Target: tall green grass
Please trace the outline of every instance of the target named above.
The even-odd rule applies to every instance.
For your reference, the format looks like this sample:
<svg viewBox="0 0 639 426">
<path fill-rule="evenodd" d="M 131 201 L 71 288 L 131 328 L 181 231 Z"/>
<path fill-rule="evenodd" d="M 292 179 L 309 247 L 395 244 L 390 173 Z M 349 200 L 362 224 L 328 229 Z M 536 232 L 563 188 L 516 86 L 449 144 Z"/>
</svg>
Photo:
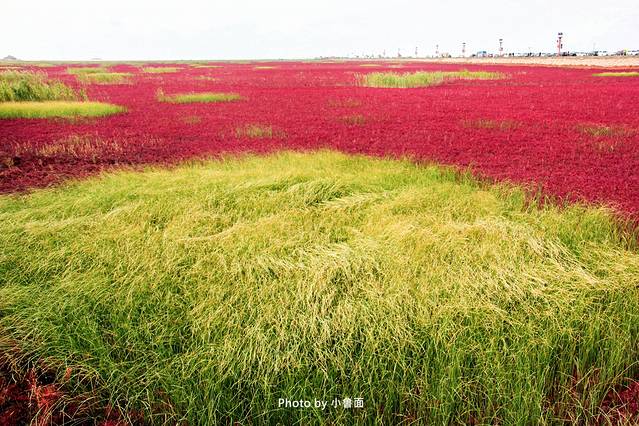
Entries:
<svg viewBox="0 0 639 426">
<path fill-rule="evenodd" d="M 122 410 L 141 409 L 150 423 L 238 424 L 517 424 L 594 423 L 601 400 L 611 387 L 639 373 L 639 255 L 607 210 L 578 207 L 533 209 L 519 189 L 479 184 L 470 177 L 437 167 L 324 152 L 313 154 L 282 153 L 263 158 L 252 157 L 188 164 L 168 170 L 123 171 L 68 185 L 0 199 L 0 341 L 6 354 L 17 343 L 24 359 L 38 359 L 69 372 L 79 390 L 92 383 L 100 396 Z M 279 407 L 278 399 L 329 399 L 363 397 L 365 408 L 287 409 Z"/>
<path fill-rule="evenodd" d="M 30 72 L 6 71 L 0 73 L 0 102 L 42 101 L 57 100 L 75 100 L 87 98 L 83 91 L 77 92 L 72 88 L 59 81 L 49 80 L 46 74 L 41 72 Z"/>
<path fill-rule="evenodd" d="M 431 86 L 441 84 L 448 80 L 462 79 L 467 80 L 477 80 L 498 79 L 505 78 L 504 74 L 495 72 L 475 71 L 462 70 L 453 72 L 442 72 L 438 71 L 434 72 L 396 73 L 390 72 L 380 72 L 356 75 L 356 79 L 360 85 L 370 87 L 397 88 L 411 88 Z"/>
<path fill-rule="evenodd" d="M 120 106 L 107 103 L 95 102 L 61 101 L 46 101 L 44 102 L 6 102 L 0 103 L 0 119 L 17 118 L 29 118 L 82 117 L 100 117 L 123 112 L 127 109 Z"/>
</svg>

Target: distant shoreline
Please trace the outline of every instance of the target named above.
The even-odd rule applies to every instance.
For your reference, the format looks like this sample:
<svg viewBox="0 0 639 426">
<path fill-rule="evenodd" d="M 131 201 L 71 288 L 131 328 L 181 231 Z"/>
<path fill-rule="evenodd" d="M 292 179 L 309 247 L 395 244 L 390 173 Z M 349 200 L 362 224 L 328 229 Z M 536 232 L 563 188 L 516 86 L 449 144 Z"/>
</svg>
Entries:
<svg viewBox="0 0 639 426">
<path fill-rule="evenodd" d="M 603 68 L 618 67 L 639 67 L 639 56 L 592 56 L 578 57 L 570 56 L 558 57 L 505 57 L 463 58 L 437 58 L 413 59 L 413 61 L 426 62 L 457 63 L 482 64 L 509 65 L 536 65 L 559 66 L 599 67 Z"/>
</svg>

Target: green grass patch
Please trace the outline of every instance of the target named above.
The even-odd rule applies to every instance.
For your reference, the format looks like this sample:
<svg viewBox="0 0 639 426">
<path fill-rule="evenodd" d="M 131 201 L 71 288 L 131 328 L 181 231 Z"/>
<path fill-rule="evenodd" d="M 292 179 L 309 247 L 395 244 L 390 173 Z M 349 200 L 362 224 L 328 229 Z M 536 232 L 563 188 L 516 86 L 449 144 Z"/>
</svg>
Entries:
<svg viewBox="0 0 639 426">
<path fill-rule="evenodd" d="M 147 73 L 157 74 L 160 73 L 173 73 L 179 71 L 179 68 L 175 67 L 145 67 L 141 68 L 142 72 Z"/>
<path fill-rule="evenodd" d="M 73 67 L 67 68 L 67 73 L 69 74 L 76 75 L 99 74 L 101 74 L 107 72 L 107 69 L 104 67 L 98 66 L 100 67 Z"/>
<path fill-rule="evenodd" d="M 156 95 L 157 99 L 161 102 L 176 103 L 207 103 L 230 102 L 242 99 L 240 95 L 236 93 L 221 93 L 211 92 L 189 93 L 183 93 L 167 95 L 160 88 Z"/>
<path fill-rule="evenodd" d="M 126 111 L 124 107 L 111 104 L 98 102 L 60 101 L 46 101 L 42 102 L 4 102 L 0 103 L 0 119 L 19 118 L 43 118 L 66 117 L 98 117 L 110 115 Z"/>
<path fill-rule="evenodd" d="M 593 76 L 600 77 L 639 77 L 639 72 L 603 72 L 601 73 L 597 73 L 593 74 Z"/>
<path fill-rule="evenodd" d="M 6 71 L 0 73 L 0 102 L 44 101 L 63 100 L 72 100 L 87 99 L 83 91 L 76 92 L 74 89 L 57 80 L 50 80 L 45 73 L 39 72 L 28 72 Z"/>
<path fill-rule="evenodd" d="M 607 210 L 577 206 L 532 208 L 518 189 L 480 184 L 468 176 L 433 166 L 324 152 L 312 154 L 289 153 L 187 164 L 167 170 L 122 171 L 56 188 L 0 198 L 0 347 L 10 357 L 15 342 L 24 360 L 40 360 L 59 368 L 59 380 L 70 370 L 70 385 L 83 389 L 93 383 L 96 397 L 117 407 L 143 410 L 145 420 L 163 424 L 372 424 L 396 424 L 411 419 L 418 424 L 559 424 L 570 418 L 593 424 L 600 402 L 613 385 L 638 374 L 639 346 L 639 255 Z M 330 400 L 363 397 L 363 409 L 287 409 L 279 406 L 279 398 Z"/>
<path fill-rule="evenodd" d="M 500 79 L 505 78 L 504 74 L 495 72 L 475 71 L 462 70 L 454 72 L 423 72 L 405 73 L 383 72 L 363 74 L 357 74 L 356 79 L 360 85 L 368 87 L 397 88 L 407 88 L 426 87 L 441 84 L 448 80 L 481 80 Z"/>
<path fill-rule="evenodd" d="M 131 82 L 130 78 L 132 77 L 132 73 L 122 72 L 103 72 L 99 73 L 87 73 L 78 75 L 78 80 L 84 83 L 95 84 L 127 84 Z"/>
<path fill-rule="evenodd" d="M 615 125 L 586 124 L 585 124 L 577 124 L 577 130 L 584 134 L 589 135 L 595 138 L 612 137 L 628 137 L 638 132 L 636 130 L 625 126 Z"/>
</svg>

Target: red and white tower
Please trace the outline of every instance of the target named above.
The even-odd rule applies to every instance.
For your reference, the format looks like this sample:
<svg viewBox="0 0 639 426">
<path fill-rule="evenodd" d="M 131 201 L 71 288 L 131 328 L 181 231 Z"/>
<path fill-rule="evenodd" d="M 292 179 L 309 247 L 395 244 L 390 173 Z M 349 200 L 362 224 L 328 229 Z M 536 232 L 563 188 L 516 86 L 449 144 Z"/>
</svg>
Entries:
<svg viewBox="0 0 639 426">
<path fill-rule="evenodd" d="M 562 40 L 563 36 L 563 32 L 559 32 L 558 35 L 557 42 L 557 46 L 558 52 L 557 56 L 561 56 L 561 51 L 563 47 Z"/>
</svg>

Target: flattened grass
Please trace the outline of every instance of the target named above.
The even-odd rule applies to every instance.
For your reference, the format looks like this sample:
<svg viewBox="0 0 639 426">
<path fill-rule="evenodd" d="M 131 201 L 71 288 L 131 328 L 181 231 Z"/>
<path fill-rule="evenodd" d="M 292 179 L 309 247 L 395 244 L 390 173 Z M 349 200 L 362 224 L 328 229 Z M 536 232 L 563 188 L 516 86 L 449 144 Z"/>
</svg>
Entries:
<svg viewBox="0 0 639 426">
<path fill-rule="evenodd" d="M 597 73 L 593 74 L 593 76 L 602 77 L 639 77 L 639 72 L 603 72 L 601 73 Z"/>
<path fill-rule="evenodd" d="M 408 419 L 417 424 L 516 424 L 595 423 L 599 405 L 612 386 L 638 374 L 639 350 L 639 256 L 606 210 L 578 207 L 532 209 L 520 190 L 477 184 L 473 179 L 437 167 L 324 152 L 313 154 L 282 154 L 189 164 L 169 170 L 125 171 L 26 195 L 0 197 L 0 350 L 16 341 L 24 357 L 59 366 L 61 379 L 68 367 L 73 385 L 96 384 L 98 396 L 125 410 L 140 409 L 149 421 L 161 424 L 372 424 L 398 424 Z M 362 396 L 364 408 L 294 409 L 279 407 L 278 398 L 330 400 Z"/>
<path fill-rule="evenodd" d="M 167 95 L 161 90 L 158 90 L 156 98 L 162 102 L 175 103 L 179 104 L 184 103 L 209 103 L 230 102 L 243 99 L 239 94 L 235 93 L 199 92 L 201 93 L 182 93 Z"/>
<path fill-rule="evenodd" d="M 356 75 L 357 80 L 360 85 L 368 87 L 393 88 L 409 88 L 426 87 L 441 84 L 448 80 L 455 80 L 459 79 L 470 80 L 483 80 L 500 79 L 505 78 L 505 74 L 494 72 L 461 70 L 453 72 L 422 72 L 406 73 L 380 72 Z"/>
<path fill-rule="evenodd" d="M 44 118 L 67 117 L 100 117 L 119 113 L 125 111 L 124 107 L 106 103 L 96 102 L 62 101 L 46 101 L 42 102 L 4 102 L 0 103 L 0 119 L 21 118 Z"/>
</svg>

